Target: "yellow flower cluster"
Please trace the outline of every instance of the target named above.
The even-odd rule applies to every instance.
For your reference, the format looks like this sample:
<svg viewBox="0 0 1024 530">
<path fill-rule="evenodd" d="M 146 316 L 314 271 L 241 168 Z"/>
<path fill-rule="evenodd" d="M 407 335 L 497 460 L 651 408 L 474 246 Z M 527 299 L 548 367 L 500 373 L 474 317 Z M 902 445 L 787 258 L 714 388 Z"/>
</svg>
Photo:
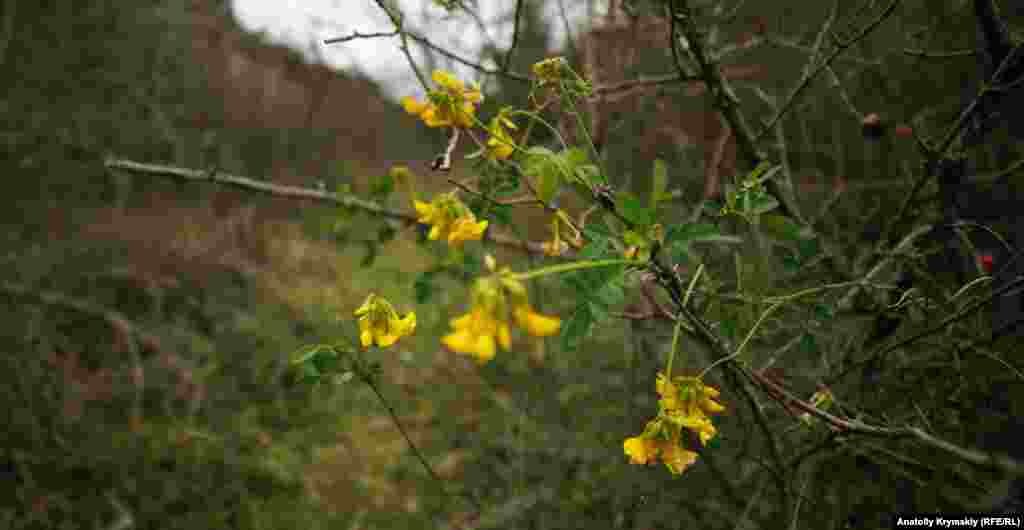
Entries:
<svg viewBox="0 0 1024 530">
<path fill-rule="evenodd" d="M 357 317 L 360 330 L 360 340 L 363 347 L 367 347 L 374 343 L 379 347 L 388 347 L 394 344 L 402 337 L 410 334 L 414 331 L 416 324 L 416 316 L 414 312 L 407 313 L 404 317 L 400 317 L 395 309 L 386 299 L 370 294 L 361 306 L 353 314 Z"/>
<path fill-rule="evenodd" d="M 433 81 L 438 85 L 438 89 L 428 92 L 428 101 L 421 101 L 408 96 L 403 98 L 401 102 L 407 112 L 418 116 L 429 127 L 449 127 L 470 128 L 474 124 L 476 108 L 483 98 L 479 85 L 475 83 L 469 88 L 460 80 L 456 78 L 449 72 L 441 70 L 435 70 L 432 75 Z"/>
<path fill-rule="evenodd" d="M 496 160 L 506 160 L 511 156 L 515 149 L 515 144 L 508 129 L 519 129 L 507 115 L 509 109 L 503 109 L 499 114 L 492 119 L 488 128 L 490 136 L 487 142 L 487 153 L 489 159 Z"/>
<path fill-rule="evenodd" d="M 514 320 L 517 325 L 533 336 L 551 336 L 560 330 L 560 318 L 539 314 L 530 306 L 526 288 L 523 284 L 507 267 L 497 271 L 494 258 L 488 255 L 484 260 L 493 274 L 477 279 L 473 286 L 470 312 L 450 321 L 453 331 L 442 338 L 443 344 L 454 352 L 474 355 L 481 364 L 495 357 L 497 345 L 507 351 L 511 346 L 510 320 Z"/>
<path fill-rule="evenodd" d="M 451 246 L 459 246 L 463 242 L 469 240 L 480 240 L 488 224 L 488 220 L 478 221 L 473 213 L 452 193 L 438 194 L 429 204 L 414 199 L 414 207 L 418 216 L 417 223 L 432 225 L 428 237 L 431 240 L 445 239 Z"/>
<path fill-rule="evenodd" d="M 551 83 L 555 82 L 561 77 L 562 69 L 567 63 L 563 57 L 553 57 L 538 62 L 532 65 L 532 73 L 543 83 Z"/>
<path fill-rule="evenodd" d="M 660 456 L 672 474 L 679 474 L 696 461 L 697 453 L 684 448 L 681 443 L 682 428 L 689 429 L 698 435 L 700 441 L 703 446 L 716 435 L 717 431 L 708 416 L 724 411 L 724 407 L 714 399 L 719 396 L 718 390 L 706 385 L 697 377 L 675 376 L 671 380 L 664 374 L 659 372 L 655 388 L 661 397 L 659 401 L 660 412 L 657 418 L 648 422 L 642 435 L 626 439 L 623 446 L 625 453 L 633 464 L 651 464 Z"/>
<path fill-rule="evenodd" d="M 569 247 L 569 243 L 562 238 L 562 228 L 563 224 L 570 232 L 570 240 L 575 244 L 582 240 L 582 235 L 568 217 L 568 216 L 563 210 L 557 210 L 552 219 L 552 241 L 546 241 L 541 244 L 544 254 L 549 256 L 556 257 L 561 256 Z"/>
</svg>

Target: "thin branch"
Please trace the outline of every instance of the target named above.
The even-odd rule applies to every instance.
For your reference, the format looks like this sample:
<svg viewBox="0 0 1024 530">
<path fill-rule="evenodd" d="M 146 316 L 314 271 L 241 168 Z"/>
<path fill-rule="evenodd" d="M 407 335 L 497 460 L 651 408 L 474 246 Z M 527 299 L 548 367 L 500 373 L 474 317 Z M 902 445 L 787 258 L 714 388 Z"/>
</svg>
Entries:
<svg viewBox="0 0 1024 530">
<path fill-rule="evenodd" d="M 530 82 L 530 77 L 518 73 L 508 72 L 488 68 L 478 63 L 459 56 L 433 43 L 425 37 L 409 32 L 403 34 L 425 47 L 442 55 L 456 62 L 474 69 L 484 74 L 500 76 L 504 78 L 526 83 Z"/>
<path fill-rule="evenodd" d="M 635 79 L 604 85 L 595 86 L 593 90 L 593 96 L 588 99 L 593 100 L 599 99 L 600 96 L 616 92 L 627 91 L 639 88 L 644 88 L 661 85 L 692 82 L 698 82 L 702 80 L 700 77 L 689 75 L 666 75 L 664 76 L 643 76 Z"/>
<path fill-rule="evenodd" d="M 512 60 L 513 54 L 518 44 L 519 30 L 519 26 L 521 15 L 521 9 L 523 4 L 523 0 L 517 0 L 514 15 L 514 19 L 512 41 L 511 45 L 505 56 L 501 70 L 502 74 L 507 74 Z"/>
<path fill-rule="evenodd" d="M 225 173 L 209 172 L 164 165 L 148 164 L 111 158 L 106 161 L 106 167 L 141 174 L 172 178 L 181 180 L 217 183 L 252 192 L 253 191 L 290 199 L 306 199 L 364 211 L 379 216 L 399 220 L 409 224 L 416 223 L 417 216 L 410 213 L 385 208 L 374 202 L 348 195 L 344 195 L 306 188 L 280 185 Z M 545 254 L 541 242 L 522 241 L 502 234 L 493 234 L 488 237 L 498 245 L 514 248 L 534 254 Z"/>
<path fill-rule="evenodd" d="M 381 32 L 364 34 L 354 31 L 351 35 L 343 37 L 338 37 L 324 40 L 323 44 L 328 45 L 348 42 L 354 40 L 360 39 L 381 38 L 399 36 L 401 32 L 397 29 L 394 31 L 385 33 Z"/>
<path fill-rule="evenodd" d="M 947 52 L 927 52 L 922 50 L 910 49 L 904 49 L 903 53 L 907 55 L 921 58 L 936 59 L 943 59 L 961 57 L 972 57 L 978 55 L 979 51 L 975 49 L 969 50 L 963 50 Z"/>
</svg>

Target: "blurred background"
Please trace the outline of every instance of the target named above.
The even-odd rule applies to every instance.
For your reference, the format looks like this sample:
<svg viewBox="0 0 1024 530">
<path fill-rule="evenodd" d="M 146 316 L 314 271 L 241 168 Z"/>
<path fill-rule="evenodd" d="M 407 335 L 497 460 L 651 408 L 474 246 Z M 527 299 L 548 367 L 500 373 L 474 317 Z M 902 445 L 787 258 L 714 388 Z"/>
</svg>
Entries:
<svg viewBox="0 0 1024 530">
<path fill-rule="evenodd" d="M 451 188 L 446 176 L 427 170 L 448 139 L 403 112 L 397 98 L 424 95 L 392 38 L 323 46 L 323 38 L 392 30 L 377 1 L 0 0 L 0 165 L 6 188 L 0 199 L 0 422 L 0 528 L 306 528 L 438 528 L 470 518 L 472 497 L 489 509 L 474 528 L 770 528 L 774 516 L 761 470 L 766 450 L 740 395 L 727 395 L 721 444 L 682 478 L 629 464 L 620 447 L 656 408 L 652 381 L 673 334 L 666 324 L 616 318 L 633 306 L 603 308 L 606 323 L 568 352 L 555 340 L 522 341 L 483 368 L 439 347 L 449 319 L 466 308 L 466 286 L 486 249 L 519 270 L 549 262 L 477 245 L 453 265 L 441 246 L 425 244 L 415 228 L 346 209 L 106 167 L 109 158 L 244 176 L 266 182 L 370 196 L 394 210 L 411 211 L 406 194 L 381 192 L 373 184 L 397 164 L 413 168 L 422 194 Z M 894 15 L 811 84 L 765 149 L 785 162 L 796 200 L 854 263 L 877 240 L 920 165 L 913 138 L 900 127 L 938 136 L 976 92 L 983 70 L 979 60 L 981 44 L 970 1 L 902 1 Z M 654 159 L 666 161 L 674 197 L 665 219 L 681 222 L 703 198 L 718 196 L 739 168 L 735 145 L 699 84 L 687 82 L 609 97 L 593 107 L 608 175 L 615 188 L 649 195 Z M 838 442 L 827 432 L 804 435 L 777 406 L 769 413 L 795 453 L 818 444 L 828 449 L 805 476 L 814 481 L 803 517 L 811 528 L 872 528 L 897 508 L 1005 507 L 1020 501 L 1020 486 L 994 473 L 965 479 L 932 453 L 914 462 Z M 922 406 L 937 430 L 953 442 L 1011 453 L 1020 430 L 1021 380 L 1013 336 L 950 377 L 945 352 L 927 368 L 902 364 L 864 375 L 887 380 L 886 392 L 847 395 L 851 406 L 880 421 L 910 421 Z M 510 70 L 525 75 L 537 60 L 562 54 L 599 84 L 672 73 L 665 24 L 644 26 L 660 2 L 624 2 L 631 11 L 607 18 L 608 2 L 551 2 L 524 1 Z M 833 4 L 787 2 L 693 2 L 753 124 L 766 123 L 791 95 Z M 356 335 L 351 313 L 372 290 L 419 316 L 417 333 L 379 357 L 386 395 L 454 498 L 446 498 L 430 480 L 371 391 L 357 383 L 301 389 L 282 383 L 289 354 L 305 344 L 349 340 Z M 865 342 L 864 316 L 845 319 L 809 308 L 786 316 L 754 349 L 758 367 L 779 361 L 805 398 L 836 361 Z M 478 17 L 442 9 L 434 1 L 383 2 L 407 14 L 407 28 L 466 59 L 496 69 L 512 42 L 513 2 L 466 2 Z M 965 147 L 971 183 L 989 195 L 1016 197 L 1018 174 L 1002 171 L 1020 157 L 1020 141 L 1008 119 L 986 122 L 988 140 Z M 485 75 L 417 43 L 411 54 L 425 72 L 441 67 L 485 85 L 484 118 L 506 105 L 527 107 L 528 84 Z M 878 16 L 886 3 L 838 4 L 835 31 L 844 36 Z M 564 316 L 577 292 L 547 279 L 533 288 L 535 306 Z M 538 242 L 548 237 L 543 212 L 517 211 L 511 233 Z M 942 219 L 937 189 L 928 188 L 914 207 L 919 219 Z M 1024 10 L 1010 2 L 996 2 L 1014 36 L 1024 27 Z M 809 267 L 798 280 L 812 286 L 834 280 L 822 267 Z M 707 264 L 733 264 L 731 249 L 705 251 Z M 999 210 L 988 223 L 1008 234 L 1014 221 Z M 883 132 L 865 135 L 865 117 L 878 114 Z M 711 314 L 730 322 L 729 304 L 710 304 Z M 962 324 L 981 335 L 990 323 L 983 317 Z M 732 286 L 739 280 L 724 271 L 713 281 Z M 688 368 L 701 369 L 706 359 L 691 354 Z M 462 165 L 450 177 L 470 176 L 473 168 Z M 739 331 L 724 325 L 717 330 L 735 340 Z"/>
</svg>

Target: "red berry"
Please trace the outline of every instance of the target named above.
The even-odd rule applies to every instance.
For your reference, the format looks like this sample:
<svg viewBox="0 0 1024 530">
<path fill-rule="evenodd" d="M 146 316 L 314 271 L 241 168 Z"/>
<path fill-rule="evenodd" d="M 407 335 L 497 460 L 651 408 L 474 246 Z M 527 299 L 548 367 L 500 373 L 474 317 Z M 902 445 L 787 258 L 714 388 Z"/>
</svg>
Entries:
<svg viewBox="0 0 1024 530">
<path fill-rule="evenodd" d="M 994 260 L 993 256 L 990 254 L 980 254 L 977 258 L 979 264 L 983 270 L 987 273 L 991 273 L 993 268 Z"/>
</svg>

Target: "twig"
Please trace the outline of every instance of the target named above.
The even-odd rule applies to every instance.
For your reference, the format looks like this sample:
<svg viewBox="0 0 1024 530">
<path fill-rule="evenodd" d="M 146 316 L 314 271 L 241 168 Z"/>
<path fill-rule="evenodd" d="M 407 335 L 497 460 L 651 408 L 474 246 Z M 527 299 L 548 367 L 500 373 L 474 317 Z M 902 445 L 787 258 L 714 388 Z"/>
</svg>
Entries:
<svg viewBox="0 0 1024 530">
<path fill-rule="evenodd" d="M 501 70 L 502 74 L 507 74 L 512 60 L 513 55 L 518 43 L 520 18 L 523 0 L 517 0 L 514 12 L 514 18 L 512 42 L 505 56 Z"/>
<path fill-rule="evenodd" d="M 370 201 L 351 196 L 306 188 L 280 185 L 224 173 L 213 173 L 165 165 L 149 164 L 111 158 L 105 164 L 107 168 L 124 170 L 136 173 L 190 181 L 209 182 L 231 186 L 247 191 L 255 191 L 283 198 L 312 200 L 364 211 L 376 215 L 402 221 L 408 224 L 416 224 L 417 216 L 413 214 L 389 209 Z M 501 234 L 488 236 L 498 245 L 514 248 L 534 254 L 544 254 L 544 249 L 540 242 L 523 241 Z"/>
<path fill-rule="evenodd" d="M 380 38 L 398 36 L 401 32 L 397 29 L 394 31 L 385 33 L 383 32 L 364 34 L 355 31 L 349 36 L 333 38 L 324 40 L 323 44 L 327 45 L 347 42 L 358 39 Z"/>
<path fill-rule="evenodd" d="M 528 76 L 512 72 L 505 72 L 485 67 L 478 63 L 459 56 L 433 43 L 425 37 L 408 32 L 404 33 L 411 39 L 428 48 L 456 62 L 474 69 L 484 74 L 501 76 L 505 78 L 521 82 L 529 83 L 530 79 Z"/>
<path fill-rule="evenodd" d="M 940 59 L 960 57 L 969 57 L 976 56 L 980 51 L 975 49 L 936 53 L 913 49 L 903 49 L 904 54 L 916 57 L 934 59 Z"/>
</svg>

